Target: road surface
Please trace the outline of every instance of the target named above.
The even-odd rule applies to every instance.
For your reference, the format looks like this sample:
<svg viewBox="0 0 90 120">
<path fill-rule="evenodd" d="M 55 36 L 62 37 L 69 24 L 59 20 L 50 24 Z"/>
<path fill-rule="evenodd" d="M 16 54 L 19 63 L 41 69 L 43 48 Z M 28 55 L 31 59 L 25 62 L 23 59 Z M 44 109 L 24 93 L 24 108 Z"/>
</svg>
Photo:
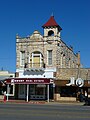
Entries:
<svg viewBox="0 0 90 120">
<path fill-rule="evenodd" d="M 90 120 L 90 106 L 77 105 L 65 104 L 23 104 L 7 103 L 0 103 L 0 120 Z"/>
</svg>

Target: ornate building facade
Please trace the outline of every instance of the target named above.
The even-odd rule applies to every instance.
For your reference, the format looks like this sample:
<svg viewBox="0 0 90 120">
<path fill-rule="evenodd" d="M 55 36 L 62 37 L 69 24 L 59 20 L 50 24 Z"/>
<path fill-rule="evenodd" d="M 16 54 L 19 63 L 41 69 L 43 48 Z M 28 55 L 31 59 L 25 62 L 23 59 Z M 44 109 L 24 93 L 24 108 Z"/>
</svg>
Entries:
<svg viewBox="0 0 90 120">
<path fill-rule="evenodd" d="M 45 99 L 49 101 L 49 99 L 59 100 L 65 99 L 62 97 L 73 97 L 76 99 L 76 94 L 77 90 L 76 83 L 74 89 L 68 85 L 70 78 L 74 80 L 75 79 L 80 78 L 80 71 L 81 67 L 80 58 L 80 54 L 78 53 L 74 53 L 73 48 L 71 45 L 70 47 L 62 40 L 61 35 L 61 33 L 62 29 L 59 24 L 55 21 L 54 16 L 51 16 L 49 20 L 41 27 L 43 27 L 44 35 L 41 35 L 39 31 L 35 30 L 32 35 L 25 37 L 23 37 L 23 38 L 18 35 L 16 35 L 16 77 L 12 82 L 14 83 L 15 87 L 15 95 L 14 95 L 16 99 L 27 99 L 27 101 L 34 99 Z M 7 80 L 7 84 L 11 84 L 11 80 Z M 64 92 L 68 91 L 68 94 Z M 70 77 L 74 77 L 74 79 L 72 78 Z M 73 99 L 74 100 L 73 98 L 71 100 Z"/>
<path fill-rule="evenodd" d="M 42 26 L 44 31 L 44 35 L 42 35 L 36 30 L 34 31 L 32 35 L 28 36 L 29 37 L 21 38 L 21 37 L 17 35 L 16 38 L 16 43 L 17 63 L 16 69 L 17 67 L 17 73 L 20 68 L 29 68 L 27 69 L 36 68 L 44 68 L 45 66 L 45 69 L 55 69 L 56 71 L 56 68 L 76 68 L 78 67 L 77 62 L 78 64 L 78 54 L 75 54 L 73 51 L 73 47 L 69 47 L 62 41 L 61 36 L 61 32 L 62 28 L 57 24 L 53 16 L 51 16 L 49 20 Z"/>
</svg>

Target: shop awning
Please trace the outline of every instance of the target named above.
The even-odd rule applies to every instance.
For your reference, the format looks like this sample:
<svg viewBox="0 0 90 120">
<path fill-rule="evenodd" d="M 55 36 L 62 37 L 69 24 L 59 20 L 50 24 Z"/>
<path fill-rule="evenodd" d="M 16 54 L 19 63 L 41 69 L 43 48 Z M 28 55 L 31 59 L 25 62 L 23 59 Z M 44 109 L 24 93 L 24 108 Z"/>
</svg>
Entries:
<svg viewBox="0 0 90 120">
<path fill-rule="evenodd" d="M 5 83 L 8 84 L 51 84 L 51 79 L 45 78 L 9 78 L 5 80 Z"/>
</svg>

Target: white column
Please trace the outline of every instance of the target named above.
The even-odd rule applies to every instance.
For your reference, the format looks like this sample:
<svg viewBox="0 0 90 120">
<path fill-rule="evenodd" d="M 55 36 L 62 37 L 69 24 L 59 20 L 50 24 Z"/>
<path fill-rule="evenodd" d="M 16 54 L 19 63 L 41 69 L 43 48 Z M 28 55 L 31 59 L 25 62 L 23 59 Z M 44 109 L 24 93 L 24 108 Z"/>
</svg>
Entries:
<svg viewBox="0 0 90 120">
<path fill-rule="evenodd" d="M 27 103 L 28 101 L 28 97 L 29 89 L 29 85 L 27 83 Z"/>
<path fill-rule="evenodd" d="M 6 97 L 7 95 L 7 101 L 8 101 L 9 89 L 9 83 L 7 86 L 7 92 Z"/>
<path fill-rule="evenodd" d="M 49 102 L 49 83 L 47 86 L 47 102 Z"/>
<path fill-rule="evenodd" d="M 32 65 L 31 65 L 33 68 L 33 58 L 34 56 L 32 52 Z"/>
</svg>

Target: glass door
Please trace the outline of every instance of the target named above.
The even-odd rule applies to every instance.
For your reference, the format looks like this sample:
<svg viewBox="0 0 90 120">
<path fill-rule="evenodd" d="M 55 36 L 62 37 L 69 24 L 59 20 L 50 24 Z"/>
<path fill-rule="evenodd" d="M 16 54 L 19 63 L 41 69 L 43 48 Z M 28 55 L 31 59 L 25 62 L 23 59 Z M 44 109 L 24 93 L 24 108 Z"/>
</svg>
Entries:
<svg viewBox="0 0 90 120">
<path fill-rule="evenodd" d="M 19 88 L 18 97 L 21 99 L 25 99 L 25 85 L 21 84 L 20 83 Z"/>
</svg>

